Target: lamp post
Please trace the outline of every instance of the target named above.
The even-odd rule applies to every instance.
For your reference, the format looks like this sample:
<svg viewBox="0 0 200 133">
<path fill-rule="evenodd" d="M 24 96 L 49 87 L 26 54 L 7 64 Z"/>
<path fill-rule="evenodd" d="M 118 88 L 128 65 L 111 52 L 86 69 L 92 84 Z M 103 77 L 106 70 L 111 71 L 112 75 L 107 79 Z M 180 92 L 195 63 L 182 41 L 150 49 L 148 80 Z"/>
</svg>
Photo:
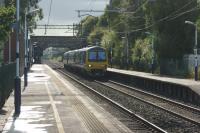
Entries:
<svg viewBox="0 0 200 133">
<path fill-rule="evenodd" d="M 195 64 L 194 64 L 195 78 L 194 76 L 196 82 L 198 79 L 198 62 L 197 49 L 197 31 L 198 33 L 197 25 L 194 23 L 190 21 L 185 21 L 186 24 L 189 24 L 194 26 L 195 28 L 195 41 L 194 50 L 194 54 L 195 58 L 194 59 Z"/>
<path fill-rule="evenodd" d="M 20 25 L 19 20 L 20 4 L 20 0 L 16 0 L 16 26 L 17 24 L 16 29 L 16 70 L 15 85 L 14 98 L 15 110 L 15 114 L 16 116 L 20 114 L 21 108 L 21 81 L 19 73 L 19 33 Z"/>
<path fill-rule="evenodd" d="M 110 48 L 110 56 L 111 60 L 110 58 L 111 67 L 112 69 L 113 61 L 113 50 L 112 43 L 110 43 L 112 41 L 109 41 Z"/>
<path fill-rule="evenodd" d="M 24 44 L 24 50 L 25 54 L 23 55 L 25 55 L 24 68 L 24 87 L 28 86 L 27 85 L 27 79 L 28 81 L 27 76 L 27 32 L 28 34 L 27 29 L 27 17 L 26 19 L 27 15 L 27 9 L 25 9 L 25 15 L 24 28 L 25 32 L 24 30 L 24 42 L 25 46 Z"/>
<path fill-rule="evenodd" d="M 36 9 L 29 12 L 27 12 L 27 8 L 25 9 L 25 13 L 24 28 L 24 44 L 25 42 L 24 49 L 25 49 L 24 52 L 25 57 L 24 60 L 25 58 L 24 63 L 24 87 L 26 87 L 28 83 L 27 80 L 28 82 L 28 75 L 27 77 L 28 67 L 27 69 L 28 63 L 28 54 L 27 56 L 28 50 L 28 38 L 27 40 L 28 36 L 27 19 L 27 15 L 35 12 L 39 10 L 40 9 Z"/>
<path fill-rule="evenodd" d="M 153 37 L 152 33 L 148 32 L 144 32 L 147 34 L 152 36 L 152 40 L 151 38 L 152 42 L 151 44 L 152 54 L 151 67 L 151 72 L 153 75 L 154 71 L 154 58 L 155 54 L 154 45 L 154 35 Z"/>
</svg>

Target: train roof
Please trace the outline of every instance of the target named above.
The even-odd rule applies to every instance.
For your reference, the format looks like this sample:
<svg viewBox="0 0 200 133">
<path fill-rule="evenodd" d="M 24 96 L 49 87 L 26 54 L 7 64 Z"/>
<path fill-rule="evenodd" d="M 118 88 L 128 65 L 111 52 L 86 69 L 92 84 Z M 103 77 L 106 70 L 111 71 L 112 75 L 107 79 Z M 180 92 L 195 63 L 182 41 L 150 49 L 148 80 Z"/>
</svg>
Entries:
<svg viewBox="0 0 200 133">
<path fill-rule="evenodd" d="M 85 47 L 86 48 L 76 49 L 76 50 L 71 50 L 64 53 L 71 53 L 71 52 L 76 52 L 76 51 L 87 51 L 87 50 L 93 49 L 93 48 L 102 48 L 101 46 L 91 46 L 91 47 Z M 104 48 L 103 48 L 104 49 Z"/>
</svg>

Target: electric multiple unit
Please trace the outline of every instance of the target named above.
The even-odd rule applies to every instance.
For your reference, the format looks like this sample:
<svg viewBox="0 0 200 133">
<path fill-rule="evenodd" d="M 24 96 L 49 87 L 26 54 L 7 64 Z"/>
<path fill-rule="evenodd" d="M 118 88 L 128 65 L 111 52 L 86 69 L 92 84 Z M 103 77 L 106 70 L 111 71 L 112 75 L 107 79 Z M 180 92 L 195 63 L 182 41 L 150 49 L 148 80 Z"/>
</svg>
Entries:
<svg viewBox="0 0 200 133">
<path fill-rule="evenodd" d="M 91 46 L 93 47 L 88 47 L 76 50 L 69 51 L 65 53 L 64 54 L 63 60 L 65 68 L 71 68 L 75 69 L 79 71 L 79 70 L 93 76 L 102 76 L 105 74 L 108 64 L 108 59 L 107 54 L 105 49 L 99 46 Z"/>
</svg>

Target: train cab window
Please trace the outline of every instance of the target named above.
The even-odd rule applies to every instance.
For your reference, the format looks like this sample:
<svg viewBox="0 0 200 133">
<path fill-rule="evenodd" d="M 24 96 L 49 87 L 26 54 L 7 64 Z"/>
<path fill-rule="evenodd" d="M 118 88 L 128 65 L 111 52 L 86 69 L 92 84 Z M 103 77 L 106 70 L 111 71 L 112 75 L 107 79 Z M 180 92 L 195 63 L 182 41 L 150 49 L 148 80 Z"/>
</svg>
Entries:
<svg viewBox="0 0 200 133">
<path fill-rule="evenodd" d="M 89 53 L 88 60 L 91 61 L 105 61 L 106 59 L 106 55 L 105 51 L 90 51 Z"/>
<path fill-rule="evenodd" d="M 104 51 L 99 51 L 98 54 L 98 60 L 102 61 L 106 60 L 106 55 Z"/>
<path fill-rule="evenodd" d="M 95 60 L 97 59 L 97 52 L 89 52 L 89 60 L 92 60 L 90 61 Z"/>
</svg>

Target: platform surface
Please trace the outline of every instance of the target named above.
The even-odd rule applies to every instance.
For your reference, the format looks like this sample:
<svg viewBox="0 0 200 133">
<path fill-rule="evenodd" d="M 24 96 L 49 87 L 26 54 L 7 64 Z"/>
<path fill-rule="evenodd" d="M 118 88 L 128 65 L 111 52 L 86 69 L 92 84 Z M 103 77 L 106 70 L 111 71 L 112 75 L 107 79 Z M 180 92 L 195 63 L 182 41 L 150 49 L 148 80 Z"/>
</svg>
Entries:
<svg viewBox="0 0 200 133">
<path fill-rule="evenodd" d="M 31 70 L 28 75 L 28 87 L 22 90 L 22 99 L 21 112 L 18 118 L 13 117 L 14 109 L 10 114 L 2 132 L 5 133 L 110 133 L 127 133 L 132 132 L 113 116 L 84 94 L 63 77 L 59 74 L 50 68 L 46 65 L 33 65 Z M 10 96 L 7 104 L 14 106 L 13 96 Z"/>
</svg>

